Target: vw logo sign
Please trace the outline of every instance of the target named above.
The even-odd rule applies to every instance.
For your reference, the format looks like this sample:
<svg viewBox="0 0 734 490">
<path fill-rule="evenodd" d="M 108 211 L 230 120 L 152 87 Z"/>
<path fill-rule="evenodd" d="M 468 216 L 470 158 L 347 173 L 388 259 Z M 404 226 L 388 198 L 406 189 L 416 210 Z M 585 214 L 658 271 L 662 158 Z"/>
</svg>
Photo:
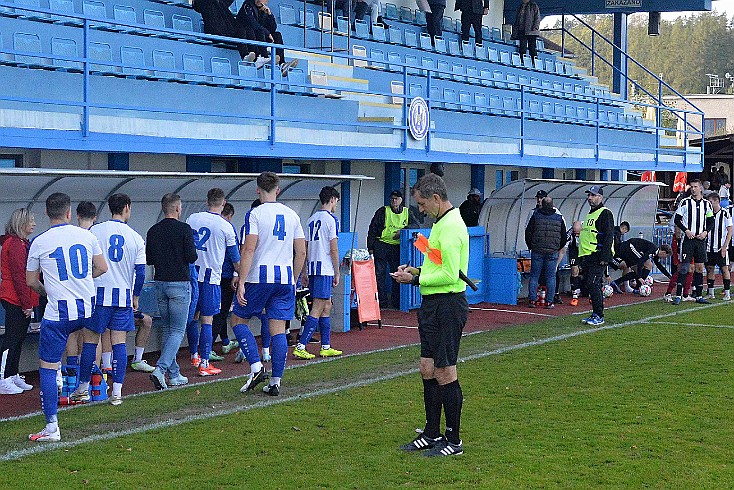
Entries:
<svg viewBox="0 0 734 490">
<path fill-rule="evenodd" d="M 425 100 L 421 97 L 416 97 L 411 100 L 408 112 L 408 124 L 409 130 L 414 139 L 419 140 L 423 140 L 426 136 L 428 132 L 430 124 L 429 107 Z"/>
</svg>

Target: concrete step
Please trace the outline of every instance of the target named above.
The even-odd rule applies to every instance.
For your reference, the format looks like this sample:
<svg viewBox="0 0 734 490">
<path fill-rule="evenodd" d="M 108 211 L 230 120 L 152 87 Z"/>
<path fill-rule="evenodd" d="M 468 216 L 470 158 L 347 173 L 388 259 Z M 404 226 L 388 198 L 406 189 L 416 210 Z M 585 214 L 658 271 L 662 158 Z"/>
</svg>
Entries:
<svg viewBox="0 0 734 490">
<path fill-rule="evenodd" d="M 379 103 L 373 102 L 359 102 L 358 111 L 358 118 L 391 118 L 394 124 L 399 124 L 402 119 L 402 106 L 394 104 Z"/>
<path fill-rule="evenodd" d="M 341 94 L 344 99 L 357 101 L 364 102 L 392 104 L 392 97 L 388 96 L 379 95 L 373 94 L 357 93 L 348 91 L 342 91 Z"/>
</svg>

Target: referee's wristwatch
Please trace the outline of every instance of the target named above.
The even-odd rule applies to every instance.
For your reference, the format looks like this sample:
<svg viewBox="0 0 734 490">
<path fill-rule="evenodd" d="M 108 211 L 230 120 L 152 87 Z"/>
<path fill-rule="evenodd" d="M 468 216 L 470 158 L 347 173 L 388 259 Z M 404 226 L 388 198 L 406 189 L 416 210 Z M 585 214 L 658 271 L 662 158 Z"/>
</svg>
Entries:
<svg viewBox="0 0 734 490">
<path fill-rule="evenodd" d="M 415 286 L 419 286 L 419 275 L 414 275 L 411 282 L 411 285 Z"/>
</svg>

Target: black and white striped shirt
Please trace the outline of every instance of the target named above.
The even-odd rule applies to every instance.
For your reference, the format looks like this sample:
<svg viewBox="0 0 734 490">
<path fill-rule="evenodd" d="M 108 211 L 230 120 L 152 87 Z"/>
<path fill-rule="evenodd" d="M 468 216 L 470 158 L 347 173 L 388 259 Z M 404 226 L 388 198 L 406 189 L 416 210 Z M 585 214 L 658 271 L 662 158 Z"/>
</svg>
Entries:
<svg viewBox="0 0 734 490">
<path fill-rule="evenodd" d="M 729 213 L 726 209 L 722 208 L 718 212 L 714 213 L 714 218 L 715 222 L 713 230 L 708 234 L 708 245 L 707 250 L 710 252 L 717 252 L 721 250 L 725 243 L 728 229 L 732 227 L 732 220 Z"/>
<path fill-rule="evenodd" d="M 682 225 L 687 229 L 691 231 L 694 235 L 698 235 L 706 231 L 706 219 L 713 216 L 713 211 L 711 203 L 706 199 L 695 200 L 693 197 L 688 197 L 682 200 L 675 214 L 680 216 Z"/>
</svg>

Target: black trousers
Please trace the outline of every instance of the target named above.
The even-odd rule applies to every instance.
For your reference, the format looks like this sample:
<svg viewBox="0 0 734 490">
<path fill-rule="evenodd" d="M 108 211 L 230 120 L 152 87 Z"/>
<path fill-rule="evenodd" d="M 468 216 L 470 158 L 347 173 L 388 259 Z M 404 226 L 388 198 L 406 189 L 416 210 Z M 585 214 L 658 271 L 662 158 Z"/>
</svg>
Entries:
<svg viewBox="0 0 734 490">
<path fill-rule="evenodd" d="M 426 13 L 427 29 L 428 34 L 431 36 L 432 42 L 435 36 L 442 36 L 442 24 L 445 7 L 444 5 L 428 3 L 432 13 Z"/>
<path fill-rule="evenodd" d="M 374 259 L 379 301 L 381 306 L 387 308 L 399 308 L 400 302 L 399 289 L 399 285 L 391 280 L 388 283 L 387 273 L 396 271 L 400 263 L 400 248 L 399 244 L 393 245 L 387 244 L 381 241 L 377 240 L 374 246 Z M 388 291 L 390 291 L 390 296 L 388 299 Z"/>
<path fill-rule="evenodd" d="M 222 278 L 220 283 L 221 293 L 221 305 L 220 312 L 213 317 L 212 326 L 212 330 L 213 334 L 212 341 L 216 341 L 218 334 L 221 339 L 228 338 L 227 319 L 230 309 L 232 305 L 235 292 L 231 286 L 232 278 Z"/>
<path fill-rule="evenodd" d="M 275 31 L 275 32 L 271 34 L 275 43 L 282 46 L 284 44 L 282 35 L 279 31 Z M 280 62 L 283 63 L 285 62 L 284 47 L 276 47 L 276 56 L 280 56 Z"/>
<path fill-rule="evenodd" d="M 21 307 L 2 300 L 2 305 L 5 310 L 5 333 L 0 350 L 0 357 L 5 350 L 9 350 L 7 358 L 5 370 L 5 378 L 18 374 L 18 370 L 20 355 L 22 348 L 22 344 L 26 337 L 28 328 L 30 323 L 30 318 L 26 317 Z"/>
<path fill-rule="evenodd" d="M 582 265 L 584 272 L 584 276 L 586 284 L 592 303 L 593 313 L 597 314 L 600 318 L 604 316 L 604 309 L 602 289 L 603 282 L 606 267 L 592 261 L 586 260 Z"/>
<path fill-rule="evenodd" d="M 536 42 L 538 36 L 534 35 L 528 35 L 520 34 L 519 37 L 520 44 L 519 45 L 519 52 L 522 56 L 529 50 L 531 58 L 534 60 L 537 58 L 537 49 Z"/>
<path fill-rule="evenodd" d="M 482 35 L 482 14 L 477 14 L 471 11 L 467 12 L 462 11 L 461 15 L 462 35 L 462 41 L 469 41 L 470 37 L 470 30 L 473 25 L 475 36 L 475 42 L 477 45 L 481 45 L 483 40 Z"/>
</svg>

